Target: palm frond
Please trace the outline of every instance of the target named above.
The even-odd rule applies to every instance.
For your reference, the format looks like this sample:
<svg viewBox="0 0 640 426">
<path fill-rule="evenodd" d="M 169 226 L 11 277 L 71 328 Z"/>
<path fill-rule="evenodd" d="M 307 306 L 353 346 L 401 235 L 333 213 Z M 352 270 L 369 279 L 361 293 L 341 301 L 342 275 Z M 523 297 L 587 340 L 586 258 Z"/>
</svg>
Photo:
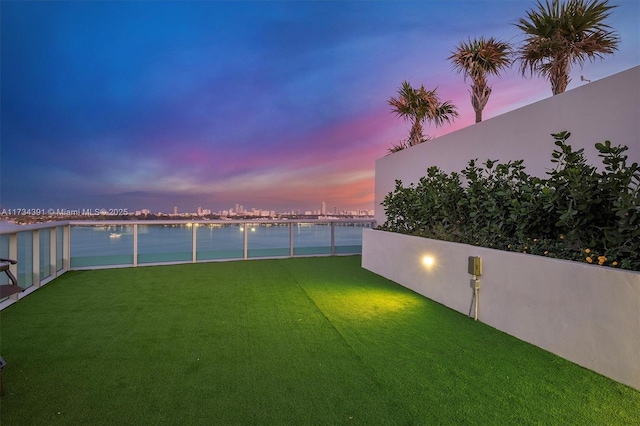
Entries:
<svg viewBox="0 0 640 426">
<path fill-rule="evenodd" d="M 485 78 L 486 74 L 493 75 L 498 75 L 505 68 L 511 64 L 512 47 L 508 43 L 497 40 L 492 37 L 488 39 L 482 38 L 460 42 L 456 49 L 448 59 L 452 61 L 455 70 L 463 74 L 465 78 L 470 77 L 473 79 Z"/>
<path fill-rule="evenodd" d="M 582 67 L 587 58 L 592 61 L 617 51 L 620 39 L 605 21 L 609 17 L 616 6 L 609 4 L 609 0 L 545 0 L 544 4 L 538 0 L 536 9 L 528 10 L 525 18 L 520 18 L 515 24 L 525 35 L 525 39 L 517 54 L 523 76 L 537 74 L 556 82 L 568 81 L 571 63 Z M 566 85 L 559 83 L 558 88 L 563 92 Z M 567 74 L 562 76 L 555 74 L 559 72 Z M 554 90 L 554 94 L 561 93 Z"/>
<path fill-rule="evenodd" d="M 456 49 L 448 59 L 452 61 L 455 70 L 463 74 L 465 80 L 470 77 L 472 81 L 472 105 L 476 113 L 476 122 L 481 121 L 482 111 L 488 100 L 491 89 L 488 85 L 487 80 L 487 75 L 498 75 L 504 69 L 511 65 L 512 61 L 511 57 L 513 52 L 510 44 L 497 40 L 493 37 L 486 39 L 483 37 L 477 39 L 460 42 Z M 476 95 L 480 93 L 484 94 L 481 98 Z"/>
<path fill-rule="evenodd" d="M 412 125 L 408 140 L 409 145 L 414 145 L 422 142 L 424 139 L 422 128 L 425 121 L 432 121 L 437 127 L 445 122 L 451 122 L 458 114 L 454 106 L 449 101 L 441 102 L 437 95 L 436 90 L 427 90 L 423 85 L 416 89 L 411 86 L 407 81 L 404 81 L 398 91 L 398 97 L 388 99 L 388 104 L 391 106 L 392 112 L 406 120 L 411 121 Z"/>
</svg>

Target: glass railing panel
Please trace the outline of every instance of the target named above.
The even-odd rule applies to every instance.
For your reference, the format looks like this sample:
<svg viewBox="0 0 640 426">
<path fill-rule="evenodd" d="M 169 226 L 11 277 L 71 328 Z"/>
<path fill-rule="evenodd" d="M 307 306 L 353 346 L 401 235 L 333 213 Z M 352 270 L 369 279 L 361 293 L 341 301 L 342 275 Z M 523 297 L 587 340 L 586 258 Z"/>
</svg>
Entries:
<svg viewBox="0 0 640 426">
<path fill-rule="evenodd" d="M 99 225 L 87 226 L 75 225 L 71 227 L 71 267 L 82 267 L 99 266 L 122 265 L 133 264 L 133 226 L 129 225 Z M 58 241 L 62 241 L 62 235 L 59 234 Z M 61 263 L 61 259 L 57 260 Z"/>
<path fill-rule="evenodd" d="M 196 234 L 197 256 L 196 260 L 238 259 L 244 258 L 244 237 L 241 225 L 232 224 L 206 223 L 204 224 L 198 224 Z"/>
<path fill-rule="evenodd" d="M 308 255 L 331 254 L 331 227 L 329 223 L 295 223 L 293 226 L 293 237 L 294 255 Z"/>
<path fill-rule="evenodd" d="M 335 254 L 358 254 L 362 253 L 362 233 L 363 229 L 371 227 L 371 223 L 335 223 L 334 226 Z"/>
<path fill-rule="evenodd" d="M 40 280 L 44 279 L 51 276 L 50 253 L 51 250 L 50 243 L 51 228 L 44 228 L 39 231 L 40 247 L 39 254 L 40 266 Z"/>
<path fill-rule="evenodd" d="M 290 256 L 290 250 L 289 223 L 249 223 L 246 230 L 247 234 L 247 239 L 248 251 L 247 255 L 249 258 L 264 257 L 273 257 Z"/>
<path fill-rule="evenodd" d="M 192 260 L 192 223 L 187 224 L 140 225 L 138 225 L 138 263 L 188 262 Z"/>
<path fill-rule="evenodd" d="M 63 228 L 64 227 L 60 226 L 55 228 L 56 236 L 56 271 L 61 271 L 64 267 L 64 245 Z"/>
<path fill-rule="evenodd" d="M 18 274 L 17 279 L 20 286 L 24 288 L 27 288 L 33 285 L 33 233 L 30 231 L 18 232 Z"/>
<path fill-rule="evenodd" d="M 9 259 L 9 235 L 0 235 L 0 258 Z M 9 284 L 9 280 L 7 276 L 4 272 L 0 272 L 0 285 Z M 0 299 L 0 300 L 1 301 L 7 298 Z"/>
</svg>

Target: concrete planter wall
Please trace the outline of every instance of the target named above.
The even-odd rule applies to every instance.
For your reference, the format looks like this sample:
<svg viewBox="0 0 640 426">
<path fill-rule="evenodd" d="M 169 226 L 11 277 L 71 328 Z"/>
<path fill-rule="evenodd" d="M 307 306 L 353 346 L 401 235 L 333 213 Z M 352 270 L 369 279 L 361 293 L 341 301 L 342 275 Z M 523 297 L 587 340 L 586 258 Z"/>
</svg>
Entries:
<svg viewBox="0 0 640 426">
<path fill-rule="evenodd" d="M 363 235 L 362 266 L 418 293 L 464 314 L 469 314 L 473 297 L 467 266 L 469 256 L 481 256 L 483 264 L 479 297 L 479 320 L 493 327 L 599 373 L 640 390 L 640 273 L 631 272 L 532 255 L 508 252 L 375 230 L 365 229 Z M 431 256 L 435 262 L 430 268 L 423 263 L 424 256 Z"/>
</svg>

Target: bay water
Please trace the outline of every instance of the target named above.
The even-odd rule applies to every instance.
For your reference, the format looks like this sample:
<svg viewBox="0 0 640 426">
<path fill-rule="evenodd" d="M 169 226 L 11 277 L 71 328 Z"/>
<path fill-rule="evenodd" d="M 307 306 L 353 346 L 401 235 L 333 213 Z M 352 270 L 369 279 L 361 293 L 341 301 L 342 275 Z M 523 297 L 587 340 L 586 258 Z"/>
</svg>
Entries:
<svg viewBox="0 0 640 426">
<path fill-rule="evenodd" d="M 194 235 L 195 241 L 196 260 L 240 259 L 244 257 L 245 224 L 198 223 L 200 224 L 168 224 L 138 225 L 138 263 L 152 263 L 189 261 L 193 260 Z M 247 257 L 274 257 L 290 255 L 290 241 L 293 240 L 293 255 L 312 255 L 331 254 L 331 224 L 301 223 L 286 223 L 265 223 L 247 224 Z M 134 230 L 133 225 L 118 225 L 88 226 L 74 225 L 71 229 L 71 262 L 73 267 L 129 264 L 133 264 Z M 361 253 L 362 229 L 370 224 L 340 224 L 335 225 L 334 241 L 336 254 Z"/>
</svg>

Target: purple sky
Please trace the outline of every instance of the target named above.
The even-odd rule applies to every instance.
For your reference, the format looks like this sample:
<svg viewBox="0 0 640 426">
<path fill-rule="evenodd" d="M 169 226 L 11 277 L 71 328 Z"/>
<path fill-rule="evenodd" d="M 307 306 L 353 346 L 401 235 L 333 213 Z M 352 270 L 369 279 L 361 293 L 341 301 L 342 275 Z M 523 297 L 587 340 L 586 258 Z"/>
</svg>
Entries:
<svg viewBox="0 0 640 426">
<path fill-rule="evenodd" d="M 194 211 L 198 206 L 216 211 L 242 204 L 246 209 L 293 210 L 318 210 L 323 200 L 329 209 L 373 209 L 375 159 L 386 155 L 388 147 L 407 137 L 410 125 L 391 113 L 387 103 L 404 80 L 439 91 L 440 99 L 453 101 L 462 116 L 451 125 L 424 129 L 433 137 L 473 124 L 474 114 L 469 101 L 468 86 L 447 59 L 458 42 L 469 37 L 492 36 L 516 45 L 523 39 L 513 23 L 535 5 L 535 1 L 424 1 L 254 1 L 161 1 L 67 1 L 63 2 L 7 1 L 0 2 L 1 36 L 1 132 L 0 205 L 4 208 L 80 209 L 111 208 Z M 619 32 L 621 43 L 617 54 L 573 70 L 569 89 L 582 85 L 580 74 L 593 81 L 640 64 L 640 1 L 618 0 L 608 23 Z M 483 116 L 487 119 L 552 95 L 549 83 L 536 77 L 523 79 L 515 65 L 501 77 L 489 79 L 494 91 Z"/>
</svg>

